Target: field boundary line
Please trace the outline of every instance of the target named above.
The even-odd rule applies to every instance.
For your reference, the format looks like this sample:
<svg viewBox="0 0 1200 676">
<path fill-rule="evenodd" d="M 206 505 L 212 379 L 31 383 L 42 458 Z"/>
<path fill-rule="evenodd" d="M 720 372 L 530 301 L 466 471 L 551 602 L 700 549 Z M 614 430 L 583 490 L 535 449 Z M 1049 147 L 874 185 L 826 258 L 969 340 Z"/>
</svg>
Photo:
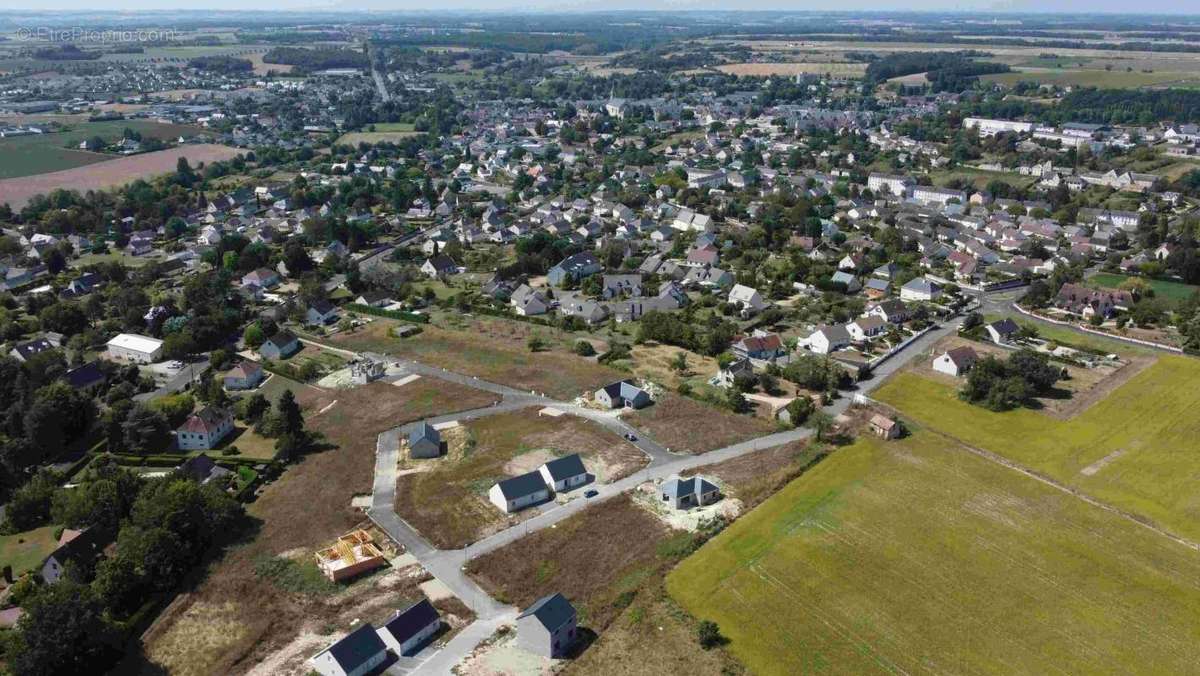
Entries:
<svg viewBox="0 0 1200 676">
<path fill-rule="evenodd" d="M 1200 553 L 1200 543 L 1176 534 L 1161 527 L 1148 518 L 1122 509 L 1094 497 L 1076 488 L 989 450 L 972 445 L 957 437 L 924 424 L 922 429 L 954 442 L 968 452 L 998 465 L 1026 476 L 1077 498 L 1088 504 L 1117 515 L 1157 534 Z M 901 411 L 883 402 L 872 401 L 894 412 L 898 416 L 905 417 Z"/>
</svg>

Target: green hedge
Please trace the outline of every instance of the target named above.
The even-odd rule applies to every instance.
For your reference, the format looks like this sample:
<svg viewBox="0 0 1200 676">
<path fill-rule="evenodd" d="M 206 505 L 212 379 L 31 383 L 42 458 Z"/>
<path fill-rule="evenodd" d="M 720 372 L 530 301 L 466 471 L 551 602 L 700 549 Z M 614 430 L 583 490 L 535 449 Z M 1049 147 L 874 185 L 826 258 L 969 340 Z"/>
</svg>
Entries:
<svg viewBox="0 0 1200 676">
<path fill-rule="evenodd" d="M 343 307 L 349 311 L 420 324 L 427 324 L 430 320 L 429 316 L 404 311 L 386 310 L 356 303 L 350 303 Z"/>
</svg>

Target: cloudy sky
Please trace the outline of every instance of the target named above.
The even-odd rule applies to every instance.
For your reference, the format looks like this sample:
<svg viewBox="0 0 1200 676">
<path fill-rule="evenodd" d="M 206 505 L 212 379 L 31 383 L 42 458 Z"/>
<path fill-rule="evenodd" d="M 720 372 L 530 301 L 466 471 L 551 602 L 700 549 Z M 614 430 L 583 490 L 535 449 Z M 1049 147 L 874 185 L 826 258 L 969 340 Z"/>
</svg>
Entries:
<svg viewBox="0 0 1200 676">
<path fill-rule="evenodd" d="M 1200 4 L 1187 0 L 1143 0 L 1133 3 L 1121 0 L 842 0 L 834 5 L 826 1 L 802 0 L 442 0 L 434 4 L 409 0 L 274 0 L 267 6 L 259 6 L 239 0 L 11 0 L 4 3 L 4 10 L 58 10 L 95 11 L 107 9 L 122 11 L 188 9 L 239 10 L 342 10 L 406 11 L 457 10 L 526 10 L 577 11 L 625 9 L 644 10 L 851 10 L 954 10 L 967 11 L 1121 13 L 1185 13 L 1200 14 Z"/>
</svg>

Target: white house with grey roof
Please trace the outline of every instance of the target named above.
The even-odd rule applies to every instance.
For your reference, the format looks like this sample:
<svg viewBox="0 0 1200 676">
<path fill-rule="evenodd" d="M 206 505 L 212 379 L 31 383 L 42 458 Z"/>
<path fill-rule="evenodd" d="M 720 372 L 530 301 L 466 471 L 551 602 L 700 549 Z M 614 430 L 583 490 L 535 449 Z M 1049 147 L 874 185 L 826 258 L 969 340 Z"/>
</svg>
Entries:
<svg viewBox="0 0 1200 676">
<path fill-rule="evenodd" d="M 550 496 L 550 491 L 540 471 L 533 471 L 497 482 L 491 488 L 488 495 L 491 502 L 506 513 L 513 513 L 527 507 L 547 500 Z"/>
<path fill-rule="evenodd" d="M 559 592 L 539 599 L 517 616 L 517 646 L 526 651 L 548 658 L 560 658 L 567 654 L 577 635 L 576 610 Z"/>
<path fill-rule="evenodd" d="M 828 354 L 849 345 L 852 338 L 844 325 L 830 325 L 820 327 L 807 338 L 807 344 L 810 351 L 820 354 Z"/>
<path fill-rule="evenodd" d="M 545 463 L 538 469 L 546 485 L 556 491 L 564 491 L 587 483 L 589 476 L 587 471 L 578 454 L 571 454 Z"/>
<path fill-rule="evenodd" d="M 675 477 L 664 482 L 660 489 L 661 501 L 675 509 L 684 509 L 711 504 L 717 501 L 720 497 L 720 490 L 714 483 L 701 476 L 695 476 L 686 478 Z"/>
<path fill-rule="evenodd" d="M 651 397 L 646 391 L 638 387 L 628 380 L 622 380 L 608 385 L 596 391 L 594 395 L 596 402 L 610 409 L 619 408 L 628 408 L 639 409 L 651 404 Z"/>
<path fill-rule="evenodd" d="M 387 660 L 387 647 L 370 624 L 363 624 L 352 632 L 308 660 L 312 669 L 323 676 L 362 676 L 373 671 Z"/>
<path fill-rule="evenodd" d="M 386 622 L 376 629 L 376 633 L 391 652 L 398 656 L 408 656 L 413 654 L 431 638 L 441 628 L 441 619 L 437 611 L 427 599 L 423 599 L 402 610 L 397 612 Z"/>
</svg>

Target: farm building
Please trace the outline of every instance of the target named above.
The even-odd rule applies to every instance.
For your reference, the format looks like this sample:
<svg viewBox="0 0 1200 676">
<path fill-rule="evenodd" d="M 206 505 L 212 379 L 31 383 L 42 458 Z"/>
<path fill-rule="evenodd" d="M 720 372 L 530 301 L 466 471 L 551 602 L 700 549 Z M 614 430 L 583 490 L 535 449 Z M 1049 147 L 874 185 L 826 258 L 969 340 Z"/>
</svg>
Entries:
<svg viewBox="0 0 1200 676">
<path fill-rule="evenodd" d="M 441 440 L 440 433 L 425 421 L 416 425 L 410 433 L 408 437 L 409 457 L 414 458 L 438 458 L 441 453 Z"/>
<path fill-rule="evenodd" d="M 115 359 L 139 363 L 151 363 L 159 360 L 161 356 L 163 341 L 150 337 L 137 334 L 121 333 L 108 341 L 107 348 L 109 355 Z"/>
<path fill-rule="evenodd" d="M 596 391 L 595 396 L 596 401 L 607 408 L 626 408 L 639 409 L 651 404 L 650 395 L 644 390 L 638 387 L 628 380 L 623 380 L 608 385 Z"/>
<path fill-rule="evenodd" d="M 686 478 L 673 478 L 663 483 L 660 492 L 661 500 L 675 509 L 687 509 L 691 507 L 702 506 L 715 502 L 720 496 L 720 490 L 716 485 L 703 477 L 698 476 Z"/>
<path fill-rule="evenodd" d="M 935 371 L 956 377 L 962 375 L 968 371 L 978 359 L 977 353 L 970 346 L 961 346 L 947 351 L 933 360 L 932 367 Z"/>
<path fill-rule="evenodd" d="M 568 652 L 576 637 L 576 610 L 559 592 L 539 599 L 517 616 L 517 645 L 524 650 L 544 657 L 557 658 L 564 656 Z"/>
<path fill-rule="evenodd" d="M 869 426 L 873 434 L 883 439 L 888 440 L 900 438 L 901 428 L 899 423 L 895 420 L 879 414 L 874 414 L 869 422 Z"/>
<path fill-rule="evenodd" d="M 363 624 L 352 632 L 311 658 L 309 662 L 314 671 L 325 676 L 362 676 L 371 672 L 387 660 L 387 647 L 370 624 Z"/>
<path fill-rule="evenodd" d="M 376 630 L 381 640 L 396 656 L 407 656 L 413 654 L 431 637 L 441 628 L 441 620 L 437 611 L 427 599 L 423 599 L 402 611 L 397 611 L 393 617 Z"/>
<path fill-rule="evenodd" d="M 330 581 L 339 582 L 379 568 L 386 564 L 386 557 L 369 532 L 359 529 L 342 536 L 331 546 L 315 553 L 318 568 Z"/>
<path fill-rule="evenodd" d="M 193 415 L 176 431 L 177 446 L 182 450 L 208 450 L 214 447 L 226 436 L 233 431 L 234 426 L 232 414 L 227 410 L 221 409 L 211 406 L 207 406 Z"/>
<path fill-rule="evenodd" d="M 489 491 L 489 500 L 506 513 L 512 513 L 529 506 L 548 499 L 550 494 L 542 475 L 538 470 L 500 481 L 493 485 Z"/>
<path fill-rule="evenodd" d="M 556 491 L 566 490 L 583 484 L 588 481 L 588 473 L 578 454 L 571 454 L 545 463 L 538 469 L 546 484 Z"/>
</svg>

